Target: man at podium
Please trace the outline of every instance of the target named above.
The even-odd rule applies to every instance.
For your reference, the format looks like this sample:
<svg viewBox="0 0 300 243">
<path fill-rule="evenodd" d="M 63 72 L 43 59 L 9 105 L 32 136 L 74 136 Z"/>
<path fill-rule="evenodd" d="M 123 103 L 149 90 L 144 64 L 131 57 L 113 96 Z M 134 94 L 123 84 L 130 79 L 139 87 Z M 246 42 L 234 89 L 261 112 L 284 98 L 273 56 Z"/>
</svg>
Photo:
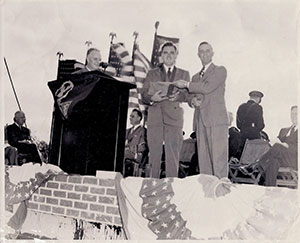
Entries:
<svg viewBox="0 0 300 243">
<path fill-rule="evenodd" d="M 99 50 L 95 48 L 89 48 L 86 55 L 86 61 L 85 66 L 81 69 L 77 71 L 74 72 L 74 74 L 79 74 L 91 71 L 98 70 L 99 70 L 101 59 L 101 54 Z"/>
</svg>

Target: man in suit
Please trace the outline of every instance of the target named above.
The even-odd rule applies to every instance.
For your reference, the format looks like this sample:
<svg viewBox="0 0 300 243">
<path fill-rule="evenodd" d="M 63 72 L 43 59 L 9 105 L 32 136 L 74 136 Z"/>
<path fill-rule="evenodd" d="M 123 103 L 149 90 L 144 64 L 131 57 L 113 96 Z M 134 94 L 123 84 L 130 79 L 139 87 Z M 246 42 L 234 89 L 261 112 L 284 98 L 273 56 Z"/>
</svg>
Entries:
<svg viewBox="0 0 300 243">
<path fill-rule="evenodd" d="M 250 98 L 247 102 L 240 105 L 237 112 L 237 116 L 236 120 L 237 126 L 240 130 L 241 136 L 241 152 L 247 139 L 251 140 L 256 139 L 260 139 L 261 137 L 261 132 L 264 127 L 263 110 L 262 106 L 260 105 L 263 95 L 263 93 L 259 91 L 251 91 L 249 94 Z"/>
<path fill-rule="evenodd" d="M 186 102 L 187 92 L 185 91 L 181 91 L 176 88 L 172 94 L 168 96 L 162 90 L 158 90 L 153 94 L 149 94 L 149 91 L 151 84 L 161 82 L 173 82 L 177 80 L 185 80 L 188 82 L 190 78 L 188 71 L 176 67 L 175 64 L 178 53 L 176 46 L 172 42 L 167 42 L 161 47 L 162 53 L 161 55 L 163 63 L 159 67 L 149 71 L 144 82 L 144 86 L 142 92 L 142 99 L 145 104 L 149 105 L 147 125 L 147 136 L 150 155 L 149 156 L 149 163 L 152 168 L 152 177 L 159 178 L 160 174 L 160 165 L 162 154 L 162 146 L 164 142 L 165 148 L 166 170 L 166 177 L 178 177 L 179 159 L 179 155 L 181 150 L 183 139 L 182 133 L 183 123 L 183 109 L 181 106 L 181 102 Z"/>
<path fill-rule="evenodd" d="M 229 127 L 230 125 L 229 131 L 229 135 L 228 139 L 229 149 L 228 159 L 229 161 L 232 157 L 235 158 L 240 159 L 240 155 L 241 155 L 240 149 L 241 137 L 240 132 L 236 127 L 232 126 L 231 127 L 233 120 L 233 116 L 232 112 L 228 112 L 229 122 Z"/>
<path fill-rule="evenodd" d="M 211 174 L 220 178 L 228 176 L 228 168 L 227 164 L 228 158 L 228 125 L 229 121 L 226 108 L 224 95 L 225 91 L 225 82 L 227 74 L 225 67 L 216 65 L 212 63 L 212 58 L 214 53 L 211 45 L 207 42 L 200 42 L 198 49 L 198 55 L 203 66 L 200 72 L 196 73 L 193 77 L 190 83 L 181 80 L 176 82 L 176 86 L 180 88 L 187 88 L 190 94 L 188 99 L 190 106 L 195 108 L 194 117 L 194 129 L 196 130 L 198 149 L 198 155 L 199 169 L 201 174 Z"/>
<path fill-rule="evenodd" d="M 79 74 L 87 72 L 97 70 L 101 70 L 99 69 L 101 60 L 101 54 L 99 50 L 95 48 L 89 48 L 86 55 L 86 60 L 84 68 L 83 68 L 79 70 L 74 72 L 73 74 Z"/>
<path fill-rule="evenodd" d="M 259 159 L 258 162 L 245 168 L 247 173 L 252 173 L 257 170 L 261 172 L 265 180 L 263 185 L 270 186 L 276 186 L 276 182 L 279 168 L 282 167 L 289 167 L 297 171 L 298 169 L 298 165 L 297 161 L 298 155 L 297 145 L 298 137 L 297 116 L 298 118 L 297 110 L 297 106 L 291 106 L 291 117 L 292 125 L 289 127 L 281 129 L 278 136 L 278 142 L 273 145 L 272 148 Z"/>
<path fill-rule="evenodd" d="M 31 162 L 41 163 L 41 159 L 38 153 L 36 145 L 32 142 L 30 135 L 30 130 L 24 126 L 26 119 L 24 112 L 20 111 L 17 111 L 14 116 L 14 123 L 12 124 L 7 127 L 7 139 L 9 144 L 14 147 L 18 149 L 18 153 L 22 153 L 30 155 L 29 156 L 28 161 Z"/>
<path fill-rule="evenodd" d="M 132 127 L 126 130 L 126 137 L 125 150 L 124 159 L 130 159 L 138 161 L 136 162 L 141 162 L 143 155 L 143 154 L 147 149 L 146 129 L 140 123 L 142 119 L 142 112 L 136 109 L 133 109 L 130 116 L 130 122 L 132 126 Z"/>
</svg>

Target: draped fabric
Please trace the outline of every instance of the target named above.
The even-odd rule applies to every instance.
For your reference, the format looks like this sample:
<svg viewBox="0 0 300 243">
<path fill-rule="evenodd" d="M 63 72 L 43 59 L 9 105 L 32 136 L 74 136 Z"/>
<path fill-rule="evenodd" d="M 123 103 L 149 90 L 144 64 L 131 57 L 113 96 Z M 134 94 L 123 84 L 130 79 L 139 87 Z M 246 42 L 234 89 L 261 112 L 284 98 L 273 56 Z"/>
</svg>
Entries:
<svg viewBox="0 0 300 243">
<path fill-rule="evenodd" d="M 133 240 L 178 239 L 221 239 L 278 240 L 287 239 L 295 221 L 299 219 L 299 209 L 297 201 L 297 190 L 285 188 L 265 187 L 255 185 L 233 184 L 227 179 L 219 179 L 213 176 L 201 174 L 183 179 L 175 178 L 157 179 L 130 177 L 124 179 L 119 176 L 118 187 L 119 205 L 124 229 L 128 239 Z"/>
</svg>

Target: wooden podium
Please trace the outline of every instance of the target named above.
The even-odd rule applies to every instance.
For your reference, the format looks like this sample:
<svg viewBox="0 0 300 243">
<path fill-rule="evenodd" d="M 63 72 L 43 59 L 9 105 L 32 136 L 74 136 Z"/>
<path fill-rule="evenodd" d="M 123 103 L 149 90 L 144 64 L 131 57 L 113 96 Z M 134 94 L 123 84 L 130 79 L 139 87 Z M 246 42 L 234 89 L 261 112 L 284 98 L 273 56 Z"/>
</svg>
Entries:
<svg viewBox="0 0 300 243">
<path fill-rule="evenodd" d="M 135 85 L 118 81 L 111 77 L 99 71 L 94 71 L 81 74 L 69 75 L 67 79 L 59 80 L 48 82 L 48 86 L 52 92 L 55 101 L 52 122 L 50 142 L 50 148 L 49 163 L 57 165 L 64 171 L 70 174 L 95 175 L 97 170 L 114 171 L 122 172 L 122 168 L 124 151 L 128 103 L 129 91 L 131 88 L 135 88 Z"/>
</svg>

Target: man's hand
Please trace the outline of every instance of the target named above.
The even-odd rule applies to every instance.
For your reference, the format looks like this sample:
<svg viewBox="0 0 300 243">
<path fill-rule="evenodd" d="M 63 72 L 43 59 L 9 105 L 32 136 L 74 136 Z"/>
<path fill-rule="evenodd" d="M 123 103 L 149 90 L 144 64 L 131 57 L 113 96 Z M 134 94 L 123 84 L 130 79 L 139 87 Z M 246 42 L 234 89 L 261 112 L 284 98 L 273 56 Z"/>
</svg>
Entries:
<svg viewBox="0 0 300 243">
<path fill-rule="evenodd" d="M 169 98 L 165 95 L 161 93 L 163 92 L 160 90 L 158 91 L 151 97 L 151 101 L 156 102 L 160 102 L 167 99 Z"/>
<path fill-rule="evenodd" d="M 181 93 L 178 91 L 175 92 L 175 93 L 169 96 L 168 97 L 169 100 L 172 101 L 176 101 L 178 99 L 178 95 Z"/>
<path fill-rule="evenodd" d="M 172 83 L 172 84 L 177 87 L 183 89 L 183 88 L 187 88 L 188 86 L 188 82 L 184 80 L 178 80 Z"/>
<path fill-rule="evenodd" d="M 201 103 L 201 99 L 197 97 L 193 97 L 195 98 L 192 98 L 191 103 L 193 107 L 199 107 Z"/>
<path fill-rule="evenodd" d="M 32 144 L 32 142 L 33 141 L 29 140 L 24 139 L 24 140 L 19 141 L 19 143 Z"/>
</svg>

